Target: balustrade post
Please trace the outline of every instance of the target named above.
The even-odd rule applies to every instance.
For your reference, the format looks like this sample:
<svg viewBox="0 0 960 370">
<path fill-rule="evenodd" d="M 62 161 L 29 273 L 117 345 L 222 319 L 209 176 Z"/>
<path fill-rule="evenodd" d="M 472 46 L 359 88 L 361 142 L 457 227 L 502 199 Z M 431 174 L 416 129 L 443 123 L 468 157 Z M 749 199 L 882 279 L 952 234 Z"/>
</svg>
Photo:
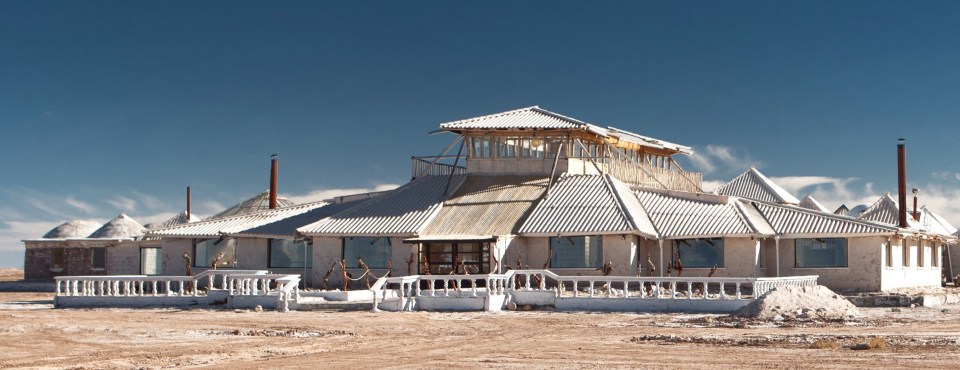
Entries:
<svg viewBox="0 0 960 370">
<path fill-rule="evenodd" d="M 688 282 L 686 283 L 687 287 L 687 299 L 692 299 L 693 297 L 693 284 L 692 282 Z"/>
<path fill-rule="evenodd" d="M 208 291 L 214 289 L 215 280 L 215 276 L 211 274 L 207 276 L 208 280 Z M 224 280 L 224 288 L 226 284 L 225 285 L 226 282 Z"/>
<path fill-rule="evenodd" d="M 738 300 L 742 299 L 741 294 L 741 284 L 742 283 L 738 282 L 736 284 L 736 299 Z"/>
<path fill-rule="evenodd" d="M 594 296 L 595 298 L 595 281 L 591 280 L 588 282 L 590 283 L 589 290 L 589 297 L 593 298 Z"/>
<path fill-rule="evenodd" d="M 524 290 L 530 290 L 530 282 L 531 274 L 527 273 L 524 274 L 525 278 L 524 285 Z"/>
<path fill-rule="evenodd" d="M 623 283 L 623 298 L 626 299 L 629 297 L 629 282 L 628 280 L 624 280 Z"/>
<path fill-rule="evenodd" d="M 720 282 L 719 285 L 720 286 L 719 297 L 721 299 L 725 299 L 725 284 L 724 282 Z"/>
<path fill-rule="evenodd" d="M 572 285 L 573 291 L 573 297 L 576 298 L 578 297 L 578 282 L 577 280 L 573 280 L 572 282 L 573 286 Z"/>
<path fill-rule="evenodd" d="M 540 276 L 539 283 L 539 290 L 544 291 L 542 290 L 546 290 L 546 275 L 541 273 L 541 274 L 538 275 Z"/>
<path fill-rule="evenodd" d="M 56 281 L 56 290 L 55 295 L 59 296 L 60 294 L 61 296 L 61 286 L 62 280 L 58 279 Z"/>
<path fill-rule="evenodd" d="M 475 279 L 470 279 L 472 291 L 472 296 L 475 297 L 477 296 L 477 280 Z"/>
</svg>

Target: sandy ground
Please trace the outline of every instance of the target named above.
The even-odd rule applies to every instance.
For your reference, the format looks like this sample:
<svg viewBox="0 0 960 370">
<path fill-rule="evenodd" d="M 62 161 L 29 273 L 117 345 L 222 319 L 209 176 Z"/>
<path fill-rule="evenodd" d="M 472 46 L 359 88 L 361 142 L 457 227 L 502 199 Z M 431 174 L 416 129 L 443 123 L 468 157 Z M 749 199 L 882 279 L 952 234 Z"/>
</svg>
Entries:
<svg viewBox="0 0 960 370">
<path fill-rule="evenodd" d="M 741 321 L 718 315 L 528 312 L 472 313 L 389 313 L 314 311 L 281 313 L 206 309 L 52 309 L 50 293 L 0 292 L 0 368 L 161 368 L 178 367 L 245 368 L 661 368 L 854 368 L 882 366 L 886 368 L 956 368 L 960 362 L 960 305 L 935 308 L 863 309 L 863 318 L 846 322 L 793 322 Z M 878 337 L 886 344 L 883 349 L 853 350 L 848 347 L 871 340 Z M 812 349 L 810 344 L 818 340 L 838 344 L 838 348 Z"/>
</svg>

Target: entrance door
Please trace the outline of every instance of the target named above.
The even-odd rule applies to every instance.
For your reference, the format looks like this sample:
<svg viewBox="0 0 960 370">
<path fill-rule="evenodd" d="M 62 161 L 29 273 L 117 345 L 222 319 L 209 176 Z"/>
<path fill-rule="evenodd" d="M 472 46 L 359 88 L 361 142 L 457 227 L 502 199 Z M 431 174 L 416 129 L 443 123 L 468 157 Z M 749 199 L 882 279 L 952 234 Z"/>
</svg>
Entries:
<svg viewBox="0 0 960 370">
<path fill-rule="evenodd" d="M 489 273 L 490 255 L 490 242 L 433 242 L 420 244 L 420 249 L 419 274 L 427 273 L 423 262 L 423 256 L 428 260 L 431 274 L 449 274 L 453 270 L 455 262 L 459 256 L 459 262 L 456 267 L 454 274 L 463 274 L 464 270 L 471 274 L 484 274 Z"/>
<path fill-rule="evenodd" d="M 140 249 L 140 266 L 141 274 L 146 275 L 160 275 L 163 273 L 161 252 L 161 248 L 153 247 L 145 247 Z"/>
</svg>

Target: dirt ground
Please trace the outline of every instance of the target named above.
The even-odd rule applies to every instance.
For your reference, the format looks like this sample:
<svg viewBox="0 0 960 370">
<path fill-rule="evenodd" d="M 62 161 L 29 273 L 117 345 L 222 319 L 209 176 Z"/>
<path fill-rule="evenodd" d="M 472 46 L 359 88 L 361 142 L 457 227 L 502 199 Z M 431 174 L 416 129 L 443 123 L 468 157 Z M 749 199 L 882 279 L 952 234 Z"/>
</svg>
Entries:
<svg viewBox="0 0 960 370">
<path fill-rule="evenodd" d="M 547 311 L 484 313 L 388 313 L 320 311 L 286 312 L 213 309 L 52 309 L 52 293 L 0 292 L 0 368 L 165 368 L 176 367 L 245 368 L 659 368 L 855 368 L 867 367 L 904 368 L 956 368 L 960 362 L 960 305 L 931 308 L 904 308 L 897 312 L 889 308 L 862 309 L 864 317 L 848 322 L 745 321 L 718 315 L 645 314 L 641 313 L 566 313 Z M 853 351 L 850 347 L 878 337 L 884 348 Z"/>
</svg>

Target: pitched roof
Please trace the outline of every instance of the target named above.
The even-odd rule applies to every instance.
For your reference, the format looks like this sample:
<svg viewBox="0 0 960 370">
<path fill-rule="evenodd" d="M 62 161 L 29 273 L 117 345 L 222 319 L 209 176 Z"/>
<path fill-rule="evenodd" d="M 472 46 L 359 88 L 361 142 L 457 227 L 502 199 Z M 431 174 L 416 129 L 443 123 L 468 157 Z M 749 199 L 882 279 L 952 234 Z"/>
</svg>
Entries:
<svg viewBox="0 0 960 370">
<path fill-rule="evenodd" d="M 553 186 L 549 195 L 539 202 L 533 210 L 530 216 L 519 229 L 519 233 L 529 235 L 554 235 L 624 233 L 637 233 L 649 237 L 656 238 L 657 234 L 636 197 L 625 184 L 606 175 L 573 175 L 563 174 Z"/>
<path fill-rule="evenodd" d="M 115 218 L 111 220 L 89 235 L 88 238 L 95 239 L 133 239 L 141 237 L 146 229 L 139 223 L 125 214 L 122 213 Z"/>
<path fill-rule="evenodd" d="M 548 176 L 492 176 L 475 175 L 467 177 L 452 196 L 446 200 L 436 216 L 423 229 L 419 234 L 422 239 L 434 236 L 449 238 L 458 235 L 483 236 L 498 236 L 515 234 L 535 203 L 545 192 L 548 182 Z"/>
<path fill-rule="evenodd" d="M 777 234 L 786 237 L 820 236 L 861 235 L 891 234 L 897 231 L 895 227 L 851 218 L 826 212 L 812 210 L 796 206 L 773 204 L 753 201 L 752 205 L 758 209 Z"/>
<path fill-rule="evenodd" d="M 99 222 L 87 220 L 72 220 L 56 227 L 45 234 L 42 238 L 47 239 L 85 238 L 103 226 Z"/>
<path fill-rule="evenodd" d="M 455 192 L 466 176 L 453 176 L 447 190 L 449 176 L 431 176 L 427 175 L 416 179 L 398 188 L 314 223 L 298 228 L 298 232 L 306 235 L 357 236 L 407 236 L 416 235 L 436 214 L 441 207 L 441 203 L 447 198 L 444 191 Z"/>
<path fill-rule="evenodd" d="M 737 235 L 764 235 L 765 228 L 756 227 L 764 220 L 750 220 L 744 213 L 743 208 L 736 205 L 737 201 L 728 197 L 708 194 L 665 191 L 645 188 L 636 191 L 637 196 L 662 238 L 669 239 L 705 237 L 717 237 Z"/>
<path fill-rule="evenodd" d="M 361 203 L 367 199 L 338 203 L 327 204 L 290 217 L 283 218 L 257 226 L 244 229 L 234 228 L 235 231 L 230 234 L 232 236 L 243 237 L 278 238 L 276 239 L 289 238 L 295 238 L 298 228 L 318 221 L 336 214 Z"/>
<path fill-rule="evenodd" d="M 266 210 L 269 210 L 270 196 L 269 190 L 258 194 L 231 207 L 215 215 L 208 218 L 208 220 L 212 219 L 221 218 L 254 213 Z M 283 197 L 278 196 L 277 201 L 277 208 L 282 208 L 295 205 L 295 203 Z"/>
<path fill-rule="evenodd" d="M 586 131 L 605 138 L 612 138 L 644 146 L 690 154 L 692 150 L 688 147 L 640 135 L 612 127 L 602 127 L 546 110 L 536 106 L 524 108 L 493 114 L 444 123 L 440 125 L 442 130 L 456 132 L 466 130 L 528 130 L 573 129 Z"/>
<path fill-rule="evenodd" d="M 808 194 L 799 202 L 798 206 L 804 208 L 822 212 L 828 212 L 830 211 L 814 198 Z"/>
<path fill-rule="evenodd" d="M 187 211 L 182 211 L 174 216 L 160 223 L 155 224 L 151 224 L 145 225 L 146 228 L 151 230 L 164 228 L 201 221 L 201 219 L 194 214 L 190 214 L 188 219 Z"/>
<path fill-rule="evenodd" d="M 269 223 L 295 216 L 326 205 L 324 201 L 303 204 L 252 213 L 241 214 L 228 217 L 213 218 L 197 222 L 160 229 L 151 230 L 146 233 L 149 237 L 200 238 L 212 238 L 245 230 Z"/>
<path fill-rule="evenodd" d="M 929 210 L 925 205 L 920 208 L 920 224 L 923 225 L 924 229 L 930 232 L 943 236 L 952 236 L 959 230 L 943 217 Z"/>
<path fill-rule="evenodd" d="M 890 193 L 886 193 L 865 210 L 857 216 L 859 219 L 883 223 L 890 225 L 899 225 L 899 207 L 896 200 L 893 199 Z M 911 220 L 908 217 L 908 222 Z"/>
<path fill-rule="evenodd" d="M 715 190 L 716 194 L 732 196 L 771 203 L 782 204 L 797 204 L 801 202 L 794 196 L 761 173 L 755 168 L 751 168 L 728 183 Z"/>
<path fill-rule="evenodd" d="M 849 211 L 849 210 L 845 204 L 843 204 L 837 208 L 833 213 L 839 215 L 844 215 L 842 216 L 848 215 Z"/>
</svg>

